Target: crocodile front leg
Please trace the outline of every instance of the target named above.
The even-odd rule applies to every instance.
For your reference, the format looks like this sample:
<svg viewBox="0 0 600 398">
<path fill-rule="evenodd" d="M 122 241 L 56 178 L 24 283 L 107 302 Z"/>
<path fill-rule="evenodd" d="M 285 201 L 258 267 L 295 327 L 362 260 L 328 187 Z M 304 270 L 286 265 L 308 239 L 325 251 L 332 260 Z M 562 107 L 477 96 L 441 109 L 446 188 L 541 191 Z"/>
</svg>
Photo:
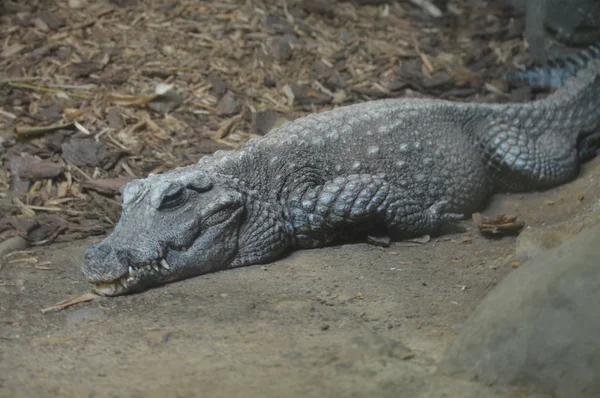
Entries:
<svg viewBox="0 0 600 398">
<path fill-rule="evenodd" d="M 429 205 L 412 197 L 407 190 L 394 186 L 385 180 L 383 175 L 362 174 L 339 177 L 318 186 L 295 190 L 289 201 L 289 216 L 295 232 L 296 246 L 300 248 L 308 248 L 321 247 L 330 243 L 360 236 L 365 237 L 368 233 L 385 231 L 392 239 L 400 239 L 434 233 L 444 221 L 463 219 L 464 215 L 445 212 L 448 202 L 440 199 Z"/>
</svg>

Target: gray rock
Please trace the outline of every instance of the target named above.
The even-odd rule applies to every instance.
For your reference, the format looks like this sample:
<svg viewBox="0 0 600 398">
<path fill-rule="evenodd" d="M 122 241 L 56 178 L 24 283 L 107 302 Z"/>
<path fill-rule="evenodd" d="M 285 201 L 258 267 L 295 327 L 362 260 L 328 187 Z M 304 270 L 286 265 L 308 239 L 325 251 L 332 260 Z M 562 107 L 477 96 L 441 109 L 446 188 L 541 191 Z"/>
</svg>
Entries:
<svg viewBox="0 0 600 398">
<path fill-rule="evenodd" d="M 576 234 L 561 229 L 544 227 L 542 228 L 529 227 L 520 233 L 516 245 L 516 259 L 521 262 L 524 262 L 534 256 L 541 253 L 558 246 L 564 242 L 574 237 Z"/>
<path fill-rule="evenodd" d="M 485 298 L 465 324 L 461 332 L 451 344 L 439 368 L 439 373 L 466 376 L 490 384 L 541 385 L 551 390 L 559 397 L 570 398 L 600 396 L 600 317 L 597 312 L 600 301 L 600 226 L 582 233 L 577 237 L 556 248 L 539 255 L 512 273 Z"/>
<path fill-rule="evenodd" d="M 67 313 L 67 322 L 70 324 L 81 322 L 85 322 L 94 319 L 98 318 L 104 315 L 104 310 L 97 308 L 81 308 L 83 309 L 78 309 Z"/>
</svg>

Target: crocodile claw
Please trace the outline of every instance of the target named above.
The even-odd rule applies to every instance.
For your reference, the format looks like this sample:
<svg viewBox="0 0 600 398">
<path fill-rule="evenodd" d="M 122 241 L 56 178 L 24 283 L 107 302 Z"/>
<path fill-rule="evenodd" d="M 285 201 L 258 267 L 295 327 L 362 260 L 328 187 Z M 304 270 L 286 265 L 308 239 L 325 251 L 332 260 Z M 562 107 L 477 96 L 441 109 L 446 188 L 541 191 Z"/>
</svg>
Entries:
<svg viewBox="0 0 600 398">
<path fill-rule="evenodd" d="M 435 223 L 440 223 L 452 221 L 459 221 L 465 218 L 465 214 L 451 213 L 445 211 L 449 204 L 449 201 L 445 200 L 442 200 L 435 203 L 428 209 L 431 219 Z"/>
</svg>

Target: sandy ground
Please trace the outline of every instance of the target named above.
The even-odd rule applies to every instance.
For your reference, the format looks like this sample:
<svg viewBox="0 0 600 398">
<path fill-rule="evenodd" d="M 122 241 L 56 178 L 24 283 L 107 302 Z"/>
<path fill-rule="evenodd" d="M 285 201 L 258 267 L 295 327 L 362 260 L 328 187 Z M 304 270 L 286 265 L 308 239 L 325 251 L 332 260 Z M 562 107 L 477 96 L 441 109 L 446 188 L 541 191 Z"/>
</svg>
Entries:
<svg viewBox="0 0 600 398">
<path fill-rule="evenodd" d="M 386 249 L 360 244 L 297 252 L 268 266 L 253 266 L 190 279 L 131 296 L 97 300 L 43 316 L 39 309 L 88 289 L 79 268 L 83 253 L 92 240 L 41 248 L 13 259 L 35 258 L 49 270 L 36 269 L 30 262 L 5 263 L 0 286 L 0 393 L 4 396 L 174 396 L 291 396 L 502 397 L 531 396 L 522 391 L 488 388 L 467 382 L 442 378 L 432 374 L 447 345 L 482 297 L 512 270 L 516 237 L 490 240 L 479 235 L 470 220 L 459 224 L 465 231 L 452 232 L 421 246 L 409 247 L 399 242 Z M 600 159 L 588 163 L 579 179 L 569 184 L 543 193 L 495 196 L 485 214 L 509 213 L 518 215 L 530 226 L 552 225 L 580 216 L 599 204 L 600 188 L 593 182 L 600 178 Z"/>
</svg>

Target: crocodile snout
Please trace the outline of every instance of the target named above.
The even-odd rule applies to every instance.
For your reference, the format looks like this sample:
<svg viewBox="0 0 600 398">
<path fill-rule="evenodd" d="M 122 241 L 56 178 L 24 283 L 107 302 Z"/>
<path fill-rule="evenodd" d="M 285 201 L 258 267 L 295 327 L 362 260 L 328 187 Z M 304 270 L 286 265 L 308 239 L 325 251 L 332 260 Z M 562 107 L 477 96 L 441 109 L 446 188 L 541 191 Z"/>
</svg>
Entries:
<svg viewBox="0 0 600 398">
<path fill-rule="evenodd" d="M 127 273 L 127 266 L 119 261 L 115 250 L 104 241 L 100 243 L 92 246 L 85 252 L 83 270 L 85 275 L 89 282 L 95 283 L 114 280 L 120 278 L 123 274 Z"/>
</svg>

